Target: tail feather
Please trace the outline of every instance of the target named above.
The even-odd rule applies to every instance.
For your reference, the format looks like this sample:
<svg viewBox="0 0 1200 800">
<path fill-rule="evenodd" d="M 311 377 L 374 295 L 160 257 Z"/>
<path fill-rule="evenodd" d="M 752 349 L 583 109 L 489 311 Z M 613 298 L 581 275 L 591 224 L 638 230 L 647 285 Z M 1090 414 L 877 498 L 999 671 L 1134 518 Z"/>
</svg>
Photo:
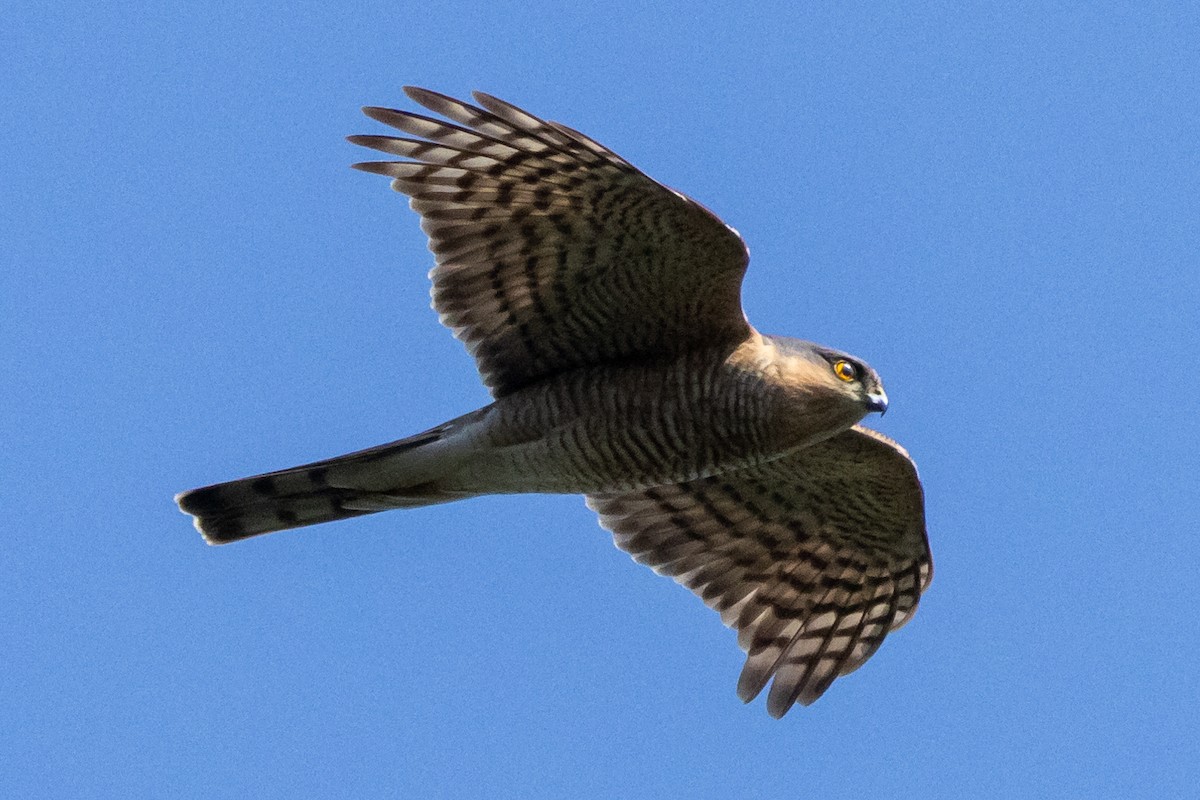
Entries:
<svg viewBox="0 0 1200 800">
<path fill-rule="evenodd" d="M 191 502 L 193 493 L 183 493 L 176 498 L 181 510 L 194 516 L 194 525 L 210 544 L 221 544 L 248 538 L 256 535 L 364 515 L 372 512 L 347 507 L 345 503 L 353 501 L 357 494 L 346 490 L 327 489 L 289 496 L 261 497 L 257 502 L 240 505 L 206 505 L 203 510 Z M 241 482 L 207 487 L 196 492 L 225 488 L 242 489 Z"/>
<path fill-rule="evenodd" d="M 222 544 L 266 533 L 333 521 L 395 508 L 415 507 L 458 500 L 470 495 L 441 491 L 431 479 L 438 469 L 446 469 L 458 463 L 459 452 L 453 448 L 430 448 L 419 457 L 414 453 L 424 446 L 443 442 L 469 418 L 461 418 L 407 439 L 327 460 L 186 491 L 174 497 L 181 511 L 194 517 L 195 526 L 209 544 Z"/>
</svg>

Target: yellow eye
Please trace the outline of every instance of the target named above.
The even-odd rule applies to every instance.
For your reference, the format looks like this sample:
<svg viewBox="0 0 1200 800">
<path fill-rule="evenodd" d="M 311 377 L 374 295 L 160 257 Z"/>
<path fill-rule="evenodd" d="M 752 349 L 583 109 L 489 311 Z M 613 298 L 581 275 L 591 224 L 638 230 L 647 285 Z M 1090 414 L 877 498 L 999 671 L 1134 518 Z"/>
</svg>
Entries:
<svg viewBox="0 0 1200 800">
<path fill-rule="evenodd" d="M 843 381 L 850 382 L 857 380 L 858 376 L 858 370 L 853 364 L 845 360 L 839 360 L 834 364 L 833 368 L 836 375 Z"/>
</svg>

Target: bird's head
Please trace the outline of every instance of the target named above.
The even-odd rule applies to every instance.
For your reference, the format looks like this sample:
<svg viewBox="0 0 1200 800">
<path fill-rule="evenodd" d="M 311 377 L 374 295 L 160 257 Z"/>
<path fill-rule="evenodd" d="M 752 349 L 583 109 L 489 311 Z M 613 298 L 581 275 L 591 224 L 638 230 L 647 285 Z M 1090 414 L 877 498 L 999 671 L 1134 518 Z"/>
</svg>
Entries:
<svg viewBox="0 0 1200 800">
<path fill-rule="evenodd" d="M 854 356 L 807 341 L 770 337 L 781 353 L 785 380 L 808 398 L 808 402 L 832 418 L 828 421 L 851 426 L 869 413 L 875 412 L 884 413 L 888 406 L 888 400 L 879 375 L 869 365 Z"/>
</svg>

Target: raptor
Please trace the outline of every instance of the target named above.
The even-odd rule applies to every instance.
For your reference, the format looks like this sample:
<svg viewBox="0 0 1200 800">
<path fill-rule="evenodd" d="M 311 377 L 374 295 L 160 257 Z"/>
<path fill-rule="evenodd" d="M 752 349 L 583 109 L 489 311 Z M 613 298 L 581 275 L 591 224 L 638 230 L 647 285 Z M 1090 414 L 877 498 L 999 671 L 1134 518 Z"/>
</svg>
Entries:
<svg viewBox="0 0 1200 800">
<path fill-rule="evenodd" d="M 748 702 L 771 683 L 766 707 L 774 717 L 819 698 L 837 677 L 855 670 L 875 652 L 887 634 L 910 620 L 932 575 L 920 480 L 904 448 L 858 423 L 869 413 L 886 411 L 888 401 L 878 374 L 859 358 L 810 342 L 758 333 L 745 318 L 739 294 L 749 255 L 739 235 L 697 202 L 649 178 L 614 152 L 565 125 L 541 119 L 494 97 L 476 92 L 475 106 L 425 89 L 405 88 L 409 97 L 440 117 L 373 107 L 364 113 L 407 136 L 351 136 L 350 141 L 404 160 L 357 163 L 356 168 L 390 177 L 394 189 L 410 196 L 437 261 L 431 276 L 433 308 L 471 354 L 494 400 L 490 405 L 402 440 L 327 460 L 183 492 L 175 500 L 212 544 L 378 512 L 448 502 L 485 494 L 581 493 L 623 551 L 690 589 L 735 629 L 747 656 L 737 693 Z"/>
</svg>

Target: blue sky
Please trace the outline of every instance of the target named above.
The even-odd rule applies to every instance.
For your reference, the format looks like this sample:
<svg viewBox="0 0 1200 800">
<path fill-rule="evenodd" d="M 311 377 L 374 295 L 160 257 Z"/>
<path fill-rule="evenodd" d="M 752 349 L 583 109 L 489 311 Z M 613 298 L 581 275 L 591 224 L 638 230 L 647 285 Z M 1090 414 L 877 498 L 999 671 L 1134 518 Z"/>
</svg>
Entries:
<svg viewBox="0 0 1200 800">
<path fill-rule="evenodd" d="M 306 3 L 287 11 L 238 3 L 131 5 L 16 2 L 0 27 L 3 268 L 0 272 L 0 520 L 6 544 L 0 554 L 0 794 L 9 797 L 672 797 L 1170 797 L 1193 791 L 1200 775 L 1197 645 L 1200 290 L 1200 15 L 1191 4 L 762 4 L 752 13 L 732 4 Z M 170 502 L 176 491 L 398 439 L 487 402 L 469 359 L 426 306 L 430 254 L 404 199 L 347 165 L 366 156 L 342 136 L 380 131 L 357 107 L 402 104 L 407 82 L 458 95 L 479 88 L 589 133 L 661 181 L 697 197 L 743 233 L 753 254 L 743 302 L 760 330 L 816 340 L 864 357 L 884 376 L 893 407 L 878 427 L 910 448 L 925 482 L 936 575 L 915 619 L 816 704 L 777 721 L 733 694 L 742 658 L 734 637 L 695 597 L 617 552 L 578 497 L 504 497 L 367 517 L 211 549 Z"/>
</svg>

